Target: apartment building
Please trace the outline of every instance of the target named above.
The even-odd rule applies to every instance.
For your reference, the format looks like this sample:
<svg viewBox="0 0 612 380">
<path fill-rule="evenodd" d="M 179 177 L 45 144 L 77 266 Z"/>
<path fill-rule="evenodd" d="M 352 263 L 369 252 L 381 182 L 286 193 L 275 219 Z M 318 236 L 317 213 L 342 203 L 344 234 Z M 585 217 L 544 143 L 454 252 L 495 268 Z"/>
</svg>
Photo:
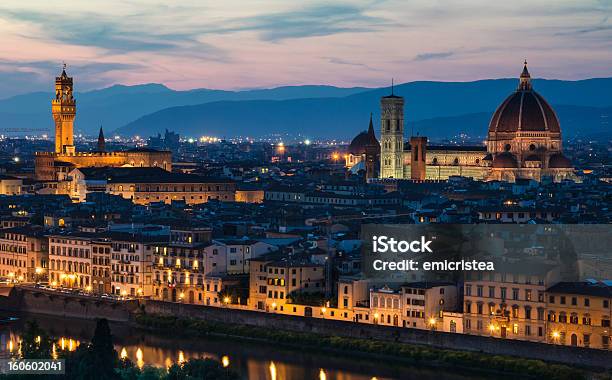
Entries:
<svg viewBox="0 0 612 380">
<path fill-rule="evenodd" d="M 58 286 L 70 288 L 77 288 L 89 291 L 92 290 L 92 266 L 91 243 L 96 237 L 94 234 L 82 232 L 72 232 L 63 234 L 49 235 L 49 279 L 51 286 Z"/>
<path fill-rule="evenodd" d="M 167 240 L 167 237 L 161 236 L 153 236 L 125 233 L 116 233 L 114 232 L 107 235 L 112 240 L 111 247 L 111 289 L 114 294 L 123 296 L 140 297 L 147 297 L 153 295 L 153 265 L 154 251 L 153 246 L 161 240 Z"/>
<path fill-rule="evenodd" d="M 48 248 L 47 239 L 42 229 L 37 226 L 29 226 L 8 228 L 0 230 L 0 276 L 10 281 L 27 282 L 43 282 L 47 280 L 48 272 Z"/>
<path fill-rule="evenodd" d="M 455 310 L 457 306 L 457 288 L 455 284 L 443 282 L 412 282 L 393 288 L 387 286 L 377 289 L 370 289 L 370 308 L 372 323 L 393 326 L 423 329 L 442 329 L 443 312 Z"/>
<path fill-rule="evenodd" d="M 470 334 L 540 342 L 546 342 L 546 324 L 545 311 L 546 307 L 545 292 L 547 287 L 559 281 L 559 267 L 536 260 L 524 260 L 518 263 L 504 263 L 496 266 L 496 271 L 488 273 L 478 272 L 467 273 L 464 285 L 464 332 Z"/>
<path fill-rule="evenodd" d="M 262 256 L 250 260 L 249 287 L 250 291 L 249 298 L 249 307 L 261 310 L 274 310 L 287 303 L 287 298 L 293 293 L 316 293 L 325 291 L 325 274 L 324 265 L 314 263 L 306 256 L 298 256 L 288 257 L 281 253 L 277 252 Z"/>
<path fill-rule="evenodd" d="M 353 312 L 354 317 L 354 321 L 358 322 L 363 321 L 368 323 L 370 319 L 369 304 L 370 299 L 369 290 L 372 285 L 370 280 L 365 279 L 360 276 L 345 276 L 338 279 L 337 298 L 337 306 L 339 310 L 347 310 Z"/>
<path fill-rule="evenodd" d="M 153 298 L 175 302 L 184 299 L 189 303 L 202 303 L 205 298 L 204 292 L 205 286 L 205 274 L 218 267 L 217 261 L 223 261 L 216 256 L 207 258 L 205 248 L 207 244 L 192 245 L 188 246 L 172 243 L 170 244 L 154 244 L 153 249 Z"/>
<path fill-rule="evenodd" d="M 610 350 L 610 343 L 612 312 L 612 284 L 608 282 L 599 282 L 592 280 L 583 282 L 560 282 L 546 289 L 546 301 L 548 330 L 547 339 L 548 343 Z"/>
</svg>

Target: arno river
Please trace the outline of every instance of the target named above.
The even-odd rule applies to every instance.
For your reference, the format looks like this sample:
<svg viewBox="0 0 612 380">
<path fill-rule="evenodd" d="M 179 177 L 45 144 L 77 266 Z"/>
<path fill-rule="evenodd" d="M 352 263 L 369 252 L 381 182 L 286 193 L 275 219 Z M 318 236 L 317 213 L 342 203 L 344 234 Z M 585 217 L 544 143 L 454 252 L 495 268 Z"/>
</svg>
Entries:
<svg viewBox="0 0 612 380">
<path fill-rule="evenodd" d="M 138 365 L 168 366 L 174 363 L 194 357 L 209 357 L 229 363 L 229 368 L 239 373 L 243 379 L 268 380 L 363 380 L 382 379 L 456 380 L 479 379 L 473 375 L 452 373 L 431 369 L 426 369 L 384 362 L 377 359 L 367 360 L 362 357 L 338 356 L 307 351 L 300 351 L 257 342 L 217 339 L 190 339 L 156 335 L 147 332 L 136 330 L 124 324 L 110 324 L 117 351 L 128 357 Z M 96 323 L 91 321 L 34 315 L 20 315 L 18 320 L 0 325 L 0 356 L 5 359 L 18 349 L 19 338 L 27 320 L 34 319 L 57 340 L 57 345 L 69 349 L 74 349 L 82 342 L 90 341 Z"/>
</svg>

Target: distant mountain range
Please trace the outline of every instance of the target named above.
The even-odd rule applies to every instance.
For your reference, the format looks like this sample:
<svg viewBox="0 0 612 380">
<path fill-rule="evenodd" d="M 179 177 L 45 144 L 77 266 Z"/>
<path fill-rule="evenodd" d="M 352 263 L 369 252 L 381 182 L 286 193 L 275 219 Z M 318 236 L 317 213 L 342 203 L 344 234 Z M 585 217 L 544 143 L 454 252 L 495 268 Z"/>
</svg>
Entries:
<svg viewBox="0 0 612 380">
<path fill-rule="evenodd" d="M 340 88 L 329 86 L 298 86 L 236 92 L 204 89 L 185 91 L 175 91 L 157 84 L 134 86 L 114 86 L 104 89 L 77 94 L 77 117 L 75 125 L 76 132 L 94 135 L 102 124 L 109 135 L 112 130 L 122 134 L 148 136 L 167 129 L 189 136 L 211 135 L 220 137 L 249 136 L 257 137 L 277 133 L 300 134 L 307 137 L 329 137 L 349 139 L 357 133 L 367 128 L 370 111 L 378 121 L 380 97 L 389 94 L 390 89 Z M 413 82 L 395 86 L 394 93 L 405 97 L 406 135 L 412 131 L 435 138 L 448 138 L 464 133 L 474 137 L 485 136 L 490 116 L 495 109 L 516 87 L 517 79 L 499 79 L 468 82 Z M 565 136 L 611 136 L 609 118 L 612 112 L 612 78 L 599 78 L 578 81 L 534 80 L 534 88 L 550 102 L 558 113 Z M 50 108 L 51 93 L 33 93 L 0 100 L 0 133 L 5 130 L 53 129 Z"/>
</svg>

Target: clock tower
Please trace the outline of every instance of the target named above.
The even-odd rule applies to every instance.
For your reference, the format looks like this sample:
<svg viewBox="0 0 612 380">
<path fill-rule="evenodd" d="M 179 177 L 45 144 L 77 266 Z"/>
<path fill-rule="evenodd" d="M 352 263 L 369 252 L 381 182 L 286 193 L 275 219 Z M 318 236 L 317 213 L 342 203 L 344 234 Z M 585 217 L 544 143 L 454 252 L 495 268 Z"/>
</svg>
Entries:
<svg viewBox="0 0 612 380">
<path fill-rule="evenodd" d="M 75 149 L 73 138 L 73 125 L 76 112 L 76 102 L 73 96 L 73 78 L 68 76 L 66 72 L 66 65 L 64 64 L 62 73 L 55 81 L 55 97 L 52 101 L 52 113 L 55 124 L 55 153 L 75 154 Z"/>
</svg>

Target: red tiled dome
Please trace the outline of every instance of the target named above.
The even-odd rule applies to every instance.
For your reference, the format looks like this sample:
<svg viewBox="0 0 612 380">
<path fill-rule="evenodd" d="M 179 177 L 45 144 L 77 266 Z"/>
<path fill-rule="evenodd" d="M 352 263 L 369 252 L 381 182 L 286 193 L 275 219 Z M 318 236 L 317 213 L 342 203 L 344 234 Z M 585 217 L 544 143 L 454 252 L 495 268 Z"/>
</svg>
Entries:
<svg viewBox="0 0 612 380">
<path fill-rule="evenodd" d="M 497 109 L 491 119 L 489 127 L 489 133 L 494 132 L 538 131 L 560 132 L 560 125 L 557 117 L 554 111 L 544 98 L 532 89 L 530 78 L 526 65 L 521 75 L 519 88 L 514 93 L 507 97 Z"/>
<path fill-rule="evenodd" d="M 366 146 L 376 146 L 379 153 L 380 151 L 380 145 L 375 135 L 373 127 L 372 118 L 371 116 L 368 131 L 364 131 L 358 134 L 351 142 L 348 149 L 349 153 L 353 155 L 358 156 L 366 153 Z"/>
</svg>

